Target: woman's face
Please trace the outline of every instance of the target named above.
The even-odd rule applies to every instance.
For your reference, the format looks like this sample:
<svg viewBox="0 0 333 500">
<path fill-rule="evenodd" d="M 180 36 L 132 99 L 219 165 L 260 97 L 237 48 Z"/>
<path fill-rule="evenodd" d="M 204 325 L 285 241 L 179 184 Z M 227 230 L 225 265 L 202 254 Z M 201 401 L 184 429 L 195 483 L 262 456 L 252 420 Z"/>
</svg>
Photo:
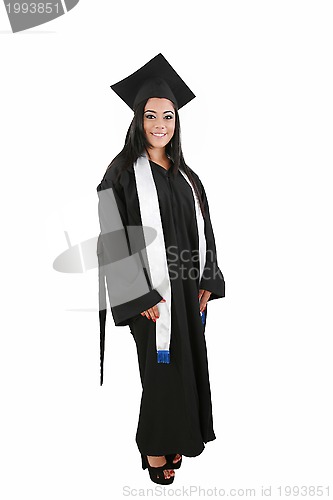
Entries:
<svg viewBox="0 0 333 500">
<path fill-rule="evenodd" d="M 144 109 L 143 124 L 145 134 L 147 139 L 153 148 L 164 148 L 166 146 L 173 136 L 175 128 L 175 112 L 173 104 L 171 101 L 165 98 L 150 98 L 147 102 Z"/>
</svg>

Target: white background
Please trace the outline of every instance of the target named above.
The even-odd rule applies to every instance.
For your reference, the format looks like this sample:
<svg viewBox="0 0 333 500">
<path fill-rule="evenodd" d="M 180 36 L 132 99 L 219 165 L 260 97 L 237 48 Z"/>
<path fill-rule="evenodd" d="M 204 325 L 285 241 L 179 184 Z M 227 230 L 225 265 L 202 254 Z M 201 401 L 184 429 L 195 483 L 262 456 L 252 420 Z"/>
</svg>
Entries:
<svg viewBox="0 0 333 500">
<path fill-rule="evenodd" d="M 161 51 L 198 97 L 180 111 L 184 158 L 200 177 L 208 195 L 220 266 L 226 280 L 226 297 L 210 303 L 206 329 L 216 440 L 207 444 L 200 457 L 185 459 L 173 485 L 166 492 L 189 485 L 205 488 L 255 488 L 259 498 L 262 486 L 272 486 L 272 498 L 278 498 L 277 486 L 329 485 L 332 478 L 332 209 L 332 49 L 333 45 L 332 2 L 285 1 L 173 2 L 83 0 L 69 13 L 45 25 L 12 35 L 4 6 L 0 6 L 1 267 L 1 469 L 0 496 L 5 500 L 32 498 L 36 500 L 108 499 L 122 496 L 124 488 L 155 488 L 142 468 L 135 438 L 141 392 L 135 345 L 127 327 L 116 328 L 108 313 L 104 385 L 99 387 L 99 343 L 97 269 L 81 274 L 61 274 L 52 269 L 54 259 L 68 247 L 64 231 L 68 232 L 72 246 L 99 233 L 96 189 L 110 161 L 121 150 L 133 112 L 110 90 L 110 85 L 130 74 Z"/>
</svg>

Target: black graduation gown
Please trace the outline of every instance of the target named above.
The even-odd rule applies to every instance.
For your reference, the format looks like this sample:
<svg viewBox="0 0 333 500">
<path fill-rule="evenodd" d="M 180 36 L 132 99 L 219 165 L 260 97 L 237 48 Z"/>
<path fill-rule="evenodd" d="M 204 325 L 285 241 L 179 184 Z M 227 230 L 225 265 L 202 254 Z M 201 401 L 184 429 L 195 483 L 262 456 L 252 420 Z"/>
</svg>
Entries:
<svg viewBox="0 0 333 500">
<path fill-rule="evenodd" d="M 201 192 L 206 212 L 205 223 L 205 233 L 207 249 L 207 258 L 202 280 L 194 279 L 193 267 L 199 269 L 198 259 L 190 259 L 190 255 L 198 255 L 199 240 L 196 221 L 194 200 L 191 188 L 180 172 L 173 176 L 174 166 L 167 170 L 157 163 L 150 161 L 158 196 L 162 225 L 166 247 L 173 250 L 167 253 L 171 290 L 171 317 L 170 364 L 157 363 L 155 331 L 157 324 L 139 313 L 159 303 L 163 299 L 157 290 L 152 289 L 147 272 L 145 276 L 149 289 L 143 296 L 111 308 L 115 326 L 128 325 L 136 345 L 142 388 L 142 394 L 136 440 L 140 453 L 146 455 L 162 455 L 176 453 L 191 457 L 199 455 L 204 450 L 204 444 L 215 439 L 206 346 L 204 335 L 209 301 L 225 296 L 225 282 L 217 262 L 215 242 L 205 190 L 198 176 L 191 170 Z M 123 224 L 138 226 L 142 225 L 133 167 L 121 173 L 121 178 L 117 179 L 119 168 L 116 164 L 107 170 L 96 191 L 112 188 Z M 200 315 L 198 294 L 200 289 L 212 291 L 207 305 L 203 322 Z M 100 209 L 99 214 L 102 232 L 108 215 Z M 100 311 L 101 325 L 105 320 L 104 311 Z M 98 254 L 103 253 L 103 244 L 99 243 Z M 101 338 L 101 347 L 104 351 L 104 342 Z M 102 324 L 100 332 L 104 333 Z M 174 257 L 177 253 L 179 260 Z"/>
</svg>

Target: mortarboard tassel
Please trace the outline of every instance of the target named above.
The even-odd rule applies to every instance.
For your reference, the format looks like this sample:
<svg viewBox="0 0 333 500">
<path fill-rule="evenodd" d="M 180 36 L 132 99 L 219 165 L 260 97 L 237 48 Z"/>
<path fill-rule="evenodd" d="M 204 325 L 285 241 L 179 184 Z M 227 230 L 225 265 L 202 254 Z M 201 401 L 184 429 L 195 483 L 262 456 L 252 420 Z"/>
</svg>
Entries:
<svg viewBox="0 0 333 500">
<path fill-rule="evenodd" d="M 106 309 L 104 309 L 99 311 L 100 333 L 100 384 L 102 387 L 103 383 L 103 376 L 104 362 L 105 340 L 105 335 L 106 313 Z"/>
<path fill-rule="evenodd" d="M 99 314 L 100 336 L 100 386 L 104 385 L 103 384 L 104 358 L 105 346 L 105 334 L 106 320 L 107 308 L 106 299 L 105 276 L 105 271 L 103 263 L 103 253 L 99 249 L 99 239 L 98 241 L 97 251 L 98 261 L 98 275 L 99 297 Z"/>
</svg>

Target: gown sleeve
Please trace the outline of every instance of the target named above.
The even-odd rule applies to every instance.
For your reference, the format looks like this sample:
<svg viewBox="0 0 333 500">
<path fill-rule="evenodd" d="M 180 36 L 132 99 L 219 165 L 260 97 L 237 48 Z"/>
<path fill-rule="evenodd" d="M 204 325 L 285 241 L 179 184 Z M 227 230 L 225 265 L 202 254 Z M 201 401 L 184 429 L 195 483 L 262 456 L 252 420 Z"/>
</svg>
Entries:
<svg viewBox="0 0 333 500">
<path fill-rule="evenodd" d="M 210 217 L 208 201 L 205 190 L 201 182 L 201 194 L 205 211 L 205 226 L 204 226 L 206 241 L 206 261 L 203 274 L 198 288 L 212 292 L 208 300 L 211 300 L 225 297 L 225 282 L 224 277 L 218 265 L 217 254 L 214 233 Z"/>
<path fill-rule="evenodd" d="M 160 302 L 162 297 L 157 290 L 152 288 L 148 273 L 140 251 L 130 250 L 138 245 L 133 241 L 133 233 L 129 231 L 125 196 L 121 186 L 114 181 L 110 175 L 104 177 L 97 187 L 98 199 L 98 214 L 101 232 L 98 237 L 97 246 L 99 293 L 100 350 L 100 364 L 101 374 L 100 385 L 103 385 L 103 369 L 105 345 L 105 329 L 107 305 L 106 300 L 106 289 L 107 289 L 112 316 L 116 326 L 122 326 L 129 325 L 132 318 Z M 140 228 L 142 236 L 138 238 L 138 232 L 135 233 L 135 239 L 144 241 L 142 227 Z"/>
</svg>

